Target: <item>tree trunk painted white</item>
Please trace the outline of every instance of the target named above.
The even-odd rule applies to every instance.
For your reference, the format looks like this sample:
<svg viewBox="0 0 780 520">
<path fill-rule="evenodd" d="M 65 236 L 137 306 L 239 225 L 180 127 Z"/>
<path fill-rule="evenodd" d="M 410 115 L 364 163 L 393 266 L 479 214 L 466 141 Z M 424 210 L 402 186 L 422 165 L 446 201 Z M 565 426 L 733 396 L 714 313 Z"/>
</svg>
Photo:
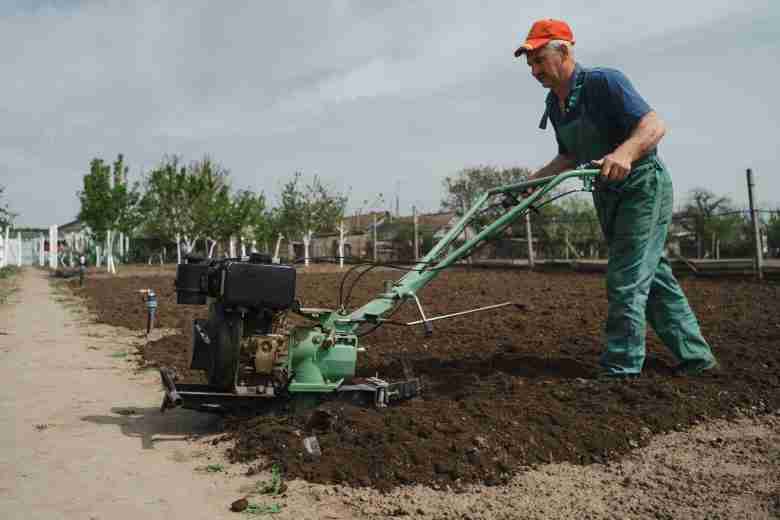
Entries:
<svg viewBox="0 0 780 520">
<path fill-rule="evenodd" d="M 119 235 L 118 246 L 117 250 L 120 263 L 124 257 L 124 234 L 120 232 Z"/>
<path fill-rule="evenodd" d="M 125 253 L 129 258 L 130 248 L 130 237 L 128 234 L 125 238 L 126 243 L 125 244 Z"/>
<path fill-rule="evenodd" d="M 117 260 L 114 254 L 114 249 L 117 236 L 115 231 L 111 231 L 111 242 L 110 246 L 111 258 L 110 256 L 111 262 L 111 270 L 112 274 L 116 274 L 116 262 Z"/>
<path fill-rule="evenodd" d="M 310 261 L 309 250 L 310 243 L 311 241 L 312 233 L 313 232 L 309 231 L 304 234 L 303 238 L 304 248 L 304 264 L 307 268 L 309 265 L 309 259 Z"/>
<path fill-rule="evenodd" d="M 2 267 L 6 267 L 8 264 L 8 255 L 10 247 L 10 227 L 6 226 L 4 231 L 3 246 Z"/>
<path fill-rule="evenodd" d="M 4 237 L 4 231 L 0 231 L 0 268 L 3 268 L 5 266 L 4 261 L 5 263 L 6 249 L 6 245 Z"/>
<path fill-rule="evenodd" d="M 14 264 L 14 260 L 15 258 L 14 253 L 14 249 L 15 245 L 13 240 L 10 238 L 6 238 L 4 242 L 4 247 L 5 251 L 4 256 L 4 267 Z"/>
<path fill-rule="evenodd" d="M 257 241 L 254 238 L 251 242 L 251 247 L 250 252 L 253 253 L 257 253 L 256 244 Z"/>
<path fill-rule="evenodd" d="M 42 267 L 46 266 L 45 265 L 45 235 L 41 234 L 39 242 L 39 265 Z"/>
<path fill-rule="evenodd" d="M 241 257 L 243 258 L 247 256 L 246 253 L 246 241 L 244 237 L 241 237 Z"/>
<path fill-rule="evenodd" d="M 236 256 L 236 246 L 235 237 L 231 236 L 229 240 L 229 257 L 231 258 L 235 258 Z"/>
<path fill-rule="evenodd" d="M 58 230 L 56 225 L 51 225 L 50 229 L 49 246 L 50 244 L 49 253 L 49 265 L 51 269 L 56 269 L 58 266 Z"/>
<path fill-rule="evenodd" d="M 340 269 L 343 269 L 344 263 L 344 253 L 345 231 L 343 220 L 341 220 L 339 228 L 339 249 L 338 247 L 339 263 Z"/>
<path fill-rule="evenodd" d="M 4 266 L 8 266 L 9 260 L 9 256 L 11 244 L 10 237 L 10 226 L 7 226 L 5 230 L 5 247 L 6 251 L 4 261 Z M 56 268 L 56 263 L 55 266 Z"/>
<path fill-rule="evenodd" d="M 181 247 L 181 237 L 178 233 L 176 236 L 177 248 L 177 264 L 181 264 L 182 262 Z"/>
<path fill-rule="evenodd" d="M 217 241 L 210 240 L 211 244 L 209 247 L 208 251 L 208 255 L 207 255 L 209 259 L 213 257 L 214 250 L 217 244 Z"/>
<path fill-rule="evenodd" d="M 190 254 L 192 251 L 194 247 L 195 243 L 198 239 L 198 237 L 195 237 L 191 239 L 186 235 L 185 235 L 181 238 L 183 239 L 184 247 L 184 254 Z"/>
<path fill-rule="evenodd" d="M 115 248 L 116 236 L 116 232 L 112 230 L 110 234 L 108 249 L 111 273 L 114 274 L 116 273 L 115 262 L 115 253 L 114 255 Z"/>
<path fill-rule="evenodd" d="M 110 230 L 107 231 L 106 246 L 106 262 L 107 272 L 112 274 L 116 274 L 116 270 L 113 251 L 114 231 Z"/>
<path fill-rule="evenodd" d="M 274 252 L 273 260 L 272 261 L 277 264 L 280 263 L 280 255 L 279 257 L 280 251 L 281 241 L 282 241 L 284 237 L 281 233 L 279 233 L 276 244 Z"/>
<path fill-rule="evenodd" d="M 11 246 L 11 226 L 6 226 L 5 231 L 5 253 L 3 263 L 3 267 L 8 267 L 8 261 L 10 260 Z"/>
<path fill-rule="evenodd" d="M 18 232 L 17 237 L 17 245 L 18 243 L 17 252 L 17 266 L 20 267 L 22 266 L 22 245 L 21 232 Z"/>
</svg>

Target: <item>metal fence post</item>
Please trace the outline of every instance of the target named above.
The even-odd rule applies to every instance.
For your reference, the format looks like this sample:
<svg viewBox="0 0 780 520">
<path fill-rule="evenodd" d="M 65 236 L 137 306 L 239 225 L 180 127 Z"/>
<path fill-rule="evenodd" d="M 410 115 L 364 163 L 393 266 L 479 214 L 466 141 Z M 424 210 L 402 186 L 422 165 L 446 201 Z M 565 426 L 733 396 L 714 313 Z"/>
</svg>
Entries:
<svg viewBox="0 0 780 520">
<path fill-rule="evenodd" d="M 418 226 L 418 218 L 415 205 L 412 209 L 413 215 L 413 249 L 414 247 L 413 257 L 416 262 L 419 258 L 419 249 Z"/>
<path fill-rule="evenodd" d="M 749 203 L 751 217 L 753 230 L 753 238 L 755 247 L 754 268 L 759 280 L 763 280 L 763 261 L 758 214 L 755 208 L 754 201 L 755 201 L 754 192 L 754 188 L 755 184 L 752 169 L 747 169 L 746 173 L 747 179 Z"/>
<path fill-rule="evenodd" d="M 377 260 L 377 218 L 376 213 L 374 213 L 373 218 L 373 261 L 376 262 Z"/>
<path fill-rule="evenodd" d="M 339 247 L 338 251 L 339 259 L 339 265 L 340 269 L 343 269 L 344 263 L 344 241 L 345 233 L 344 222 L 342 218 L 339 227 Z"/>
<path fill-rule="evenodd" d="M 525 217 L 526 228 L 526 232 L 528 251 L 528 261 L 529 269 L 533 269 L 535 264 L 534 257 L 533 243 L 531 225 L 530 214 L 526 212 Z"/>
</svg>

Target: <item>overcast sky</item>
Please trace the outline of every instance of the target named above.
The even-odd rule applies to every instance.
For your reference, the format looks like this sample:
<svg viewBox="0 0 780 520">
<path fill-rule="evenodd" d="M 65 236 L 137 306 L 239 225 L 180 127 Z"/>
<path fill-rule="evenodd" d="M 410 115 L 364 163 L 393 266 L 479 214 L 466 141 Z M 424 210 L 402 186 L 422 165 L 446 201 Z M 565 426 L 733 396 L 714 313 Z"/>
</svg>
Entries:
<svg viewBox="0 0 780 520">
<path fill-rule="evenodd" d="M 169 153 L 191 161 L 207 153 L 230 170 L 234 187 L 265 191 L 272 199 L 294 171 L 319 175 L 338 189 L 349 192 L 353 210 L 383 194 L 389 205 L 398 190 L 403 214 L 414 204 L 430 212 L 440 205 L 443 178 L 471 165 L 540 167 L 556 153 L 553 133 L 537 130 L 545 92 L 530 75 L 525 61 L 511 55 L 537 17 L 565 18 L 575 31 L 577 60 L 586 65 L 621 68 L 670 128 L 660 151 L 671 170 L 679 202 L 691 188 L 701 186 L 746 202 L 745 168 L 754 168 L 762 202 L 775 208 L 780 198 L 778 167 L 780 56 L 780 1 L 772 0 L 539 1 L 351 1 L 101 2 L 0 0 L 0 185 L 6 185 L 6 200 L 20 216 L 16 224 L 42 226 L 74 220 L 79 208 L 76 193 L 93 157 L 111 160 L 123 152 L 136 180 Z"/>
</svg>

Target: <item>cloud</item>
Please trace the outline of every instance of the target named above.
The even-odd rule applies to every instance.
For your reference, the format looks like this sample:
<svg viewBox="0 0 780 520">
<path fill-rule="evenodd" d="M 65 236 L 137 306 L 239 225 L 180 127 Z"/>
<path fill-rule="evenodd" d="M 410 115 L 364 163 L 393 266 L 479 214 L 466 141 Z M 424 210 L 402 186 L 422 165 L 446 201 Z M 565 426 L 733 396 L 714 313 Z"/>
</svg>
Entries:
<svg viewBox="0 0 780 520">
<path fill-rule="evenodd" d="M 472 164 L 539 166 L 555 152 L 551 135 L 535 130 L 544 93 L 530 78 L 524 64 L 510 56 L 533 19 L 545 16 L 564 17 L 574 26 L 579 57 L 584 63 L 622 67 L 673 126 L 662 150 L 675 171 L 685 172 L 676 184 L 681 193 L 693 183 L 705 181 L 718 190 L 740 194 L 741 185 L 729 176 L 753 163 L 761 183 L 777 155 L 770 139 L 778 130 L 772 87 L 778 81 L 776 68 L 767 66 L 777 54 L 778 5 L 770 0 L 636 3 L 597 1 L 577 6 L 561 1 L 471 3 L 444 1 L 388 3 L 356 1 L 266 3 L 256 2 L 213 3 L 200 0 L 183 3 L 135 2 L 13 2 L 0 7 L 0 58 L 4 64 L 4 81 L 0 83 L 0 182 L 23 223 L 42 225 L 70 220 L 78 210 L 75 194 L 93 156 L 109 159 L 124 152 L 136 177 L 171 152 L 192 160 L 208 152 L 231 170 L 235 185 L 273 192 L 295 169 L 318 174 L 350 189 L 357 201 L 378 192 L 393 193 L 398 180 L 402 182 L 402 207 L 437 208 L 443 177 Z"/>
</svg>

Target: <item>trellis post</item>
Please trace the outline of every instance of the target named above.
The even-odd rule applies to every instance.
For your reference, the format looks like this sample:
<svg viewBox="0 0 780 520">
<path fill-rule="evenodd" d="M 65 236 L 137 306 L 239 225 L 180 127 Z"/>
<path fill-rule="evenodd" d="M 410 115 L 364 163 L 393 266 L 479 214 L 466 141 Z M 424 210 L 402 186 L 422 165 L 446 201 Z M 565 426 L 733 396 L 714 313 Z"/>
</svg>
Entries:
<svg viewBox="0 0 780 520">
<path fill-rule="evenodd" d="M 755 185 L 752 169 L 747 169 L 746 174 L 747 180 L 749 204 L 753 231 L 753 239 L 755 248 L 754 261 L 754 269 L 759 280 L 763 280 L 763 258 L 758 213 L 755 207 L 754 189 Z"/>
</svg>

